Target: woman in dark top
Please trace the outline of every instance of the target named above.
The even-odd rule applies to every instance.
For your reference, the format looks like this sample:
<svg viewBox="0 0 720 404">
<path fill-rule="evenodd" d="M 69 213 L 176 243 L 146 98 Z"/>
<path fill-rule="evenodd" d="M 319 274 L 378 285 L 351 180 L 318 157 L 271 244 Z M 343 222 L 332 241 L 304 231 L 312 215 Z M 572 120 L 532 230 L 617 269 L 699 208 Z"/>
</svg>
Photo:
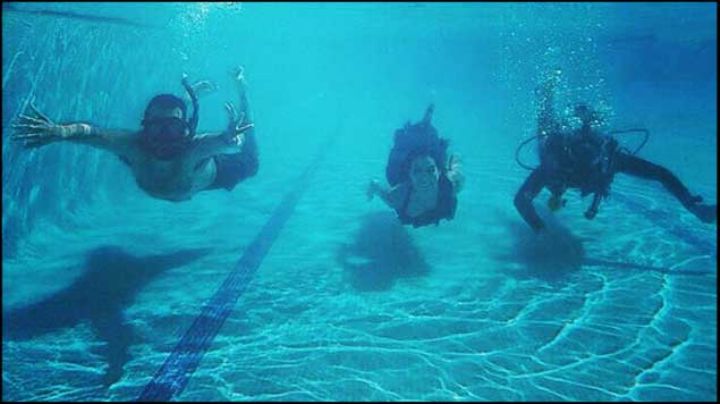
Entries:
<svg viewBox="0 0 720 404">
<path fill-rule="evenodd" d="M 453 156 L 446 162 L 447 139 L 440 139 L 430 122 L 434 108 L 430 104 L 422 121 L 414 125 L 407 125 L 396 132 L 395 141 L 386 170 L 386 175 L 391 188 L 384 187 L 376 179 L 370 182 L 367 192 L 368 200 L 377 195 L 388 205 L 395 210 L 401 223 L 419 227 L 431 224 L 438 224 L 441 219 L 453 219 L 457 204 L 456 196 L 462 187 L 463 177 L 460 171 L 460 163 L 457 157 Z"/>
</svg>

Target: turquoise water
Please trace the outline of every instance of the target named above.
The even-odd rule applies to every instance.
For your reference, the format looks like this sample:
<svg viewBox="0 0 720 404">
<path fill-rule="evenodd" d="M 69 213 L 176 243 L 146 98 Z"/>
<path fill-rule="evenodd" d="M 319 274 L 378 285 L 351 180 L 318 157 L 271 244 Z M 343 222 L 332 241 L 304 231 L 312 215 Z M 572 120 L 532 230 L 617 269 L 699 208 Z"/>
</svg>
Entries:
<svg viewBox="0 0 720 404">
<path fill-rule="evenodd" d="M 639 155 L 673 170 L 691 189 L 714 204 L 717 190 L 716 4 L 482 4 L 395 3 L 391 4 L 259 4 L 255 3 L 109 4 L 17 4 L 3 15 L 3 401 L 127 401 L 137 399 L 243 255 L 289 191 L 299 185 L 304 192 L 184 388 L 171 398 L 182 401 L 386 400 L 709 401 L 717 400 L 717 226 L 700 223 L 657 184 L 619 175 L 594 221 L 582 218 L 589 201 L 571 192 L 566 207 L 552 215 L 543 208 L 546 191 L 538 198 L 537 209 L 564 237 L 541 244 L 513 208 L 512 198 L 528 173 L 514 162 L 515 147 L 536 130 L 534 88 L 548 69 L 562 69 L 557 109 L 581 99 L 598 106 L 613 128 L 645 126 L 653 136 Z M 84 121 L 107 127 L 137 128 L 147 101 L 160 91 L 182 94 L 181 75 L 214 81 L 219 89 L 201 100 L 200 130 L 218 130 L 226 125 L 223 102 L 236 99 L 229 73 L 238 63 L 245 66 L 260 151 L 260 172 L 231 191 L 204 192 L 181 204 L 153 199 L 140 191 L 126 167 L 109 153 L 74 144 L 55 144 L 30 152 L 9 140 L 11 122 L 34 96 L 36 106 L 58 122 Z M 394 130 L 408 120 L 417 121 L 430 101 L 436 105 L 434 124 L 462 157 L 466 182 L 454 220 L 425 228 L 402 227 L 384 204 L 364 199 L 369 178 L 382 178 Z M 17 9 L 57 11 L 124 19 L 105 22 L 21 12 Z M 300 176 L 319 152 L 324 157 L 306 182 Z M 640 139 L 627 136 L 620 140 L 634 146 Z"/>
</svg>

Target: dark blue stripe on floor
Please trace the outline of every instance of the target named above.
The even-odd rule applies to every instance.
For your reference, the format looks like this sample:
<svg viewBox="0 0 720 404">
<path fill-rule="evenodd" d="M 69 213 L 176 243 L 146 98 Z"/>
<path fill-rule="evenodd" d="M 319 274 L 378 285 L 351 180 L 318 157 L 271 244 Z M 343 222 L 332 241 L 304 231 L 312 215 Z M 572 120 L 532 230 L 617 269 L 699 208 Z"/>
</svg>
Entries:
<svg viewBox="0 0 720 404">
<path fill-rule="evenodd" d="M 326 144 L 314 160 L 297 181 L 295 188 L 285 196 L 268 221 L 245 251 L 233 270 L 186 332 L 168 358 L 139 396 L 138 401 L 168 401 L 183 390 L 207 350 L 260 265 L 287 220 L 291 215 L 309 180 L 325 153 Z"/>
<path fill-rule="evenodd" d="M 646 217 L 670 233 L 696 248 L 701 252 L 707 254 L 717 254 L 717 242 L 712 240 L 693 231 L 686 226 L 678 223 L 678 218 L 658 209 L 651 209 L 636 200 L 616 192 L 612 194 L 612 198 L 617 200 L 629 207 L 632 210 Z M 707 226 L 698 220 L 698 226 Z"/>
</svg>

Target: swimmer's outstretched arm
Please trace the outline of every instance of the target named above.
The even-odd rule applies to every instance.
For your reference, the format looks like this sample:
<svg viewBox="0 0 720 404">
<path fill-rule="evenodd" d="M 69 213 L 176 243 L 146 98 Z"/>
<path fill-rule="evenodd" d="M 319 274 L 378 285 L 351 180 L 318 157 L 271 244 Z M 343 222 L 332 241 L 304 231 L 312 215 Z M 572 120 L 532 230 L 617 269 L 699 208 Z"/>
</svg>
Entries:
<svg viewBox="0 0 720 404">
<path fill-rule="evenodd" d="M 373 179 L 368 186 L 366 193 L 369 201 L 377 194 L 390 208 L 397 209 L 401 208 L 403 197 L 407 189 L 401 185 L 396 186 L 391 189 L 382 186 L 378 180 Z"/>
<path fill-rule="evenodd" d="M 250 137 L 251 143 L 254 143 L 254 127 L 247 94 L 247 82 L 244 75 L 244 66 L 238 66 L 230 73 L 237 86 L 239 101 L 239 106 L 236 110 L 232 103 L 228 101 L 225 105 L 231 124 L 240 125 L 250 125 L 245 131 L 245 136 Z"/>
<path fill-rule="evenodd" d="M 250 113 L 249 103 L 247 95 L 247 82 L 244 75 L 244 66 L 239 66 L 232 72 L 232 76 L 236 83 L 238 88 L 239 100 L 239 109 L 240 115 L 244 121 L 252 121 Z"/>
<path fill-rule="evenodd" d="M 225 105 L 228 116 L 229 122 L 227 131 L 220 133 L 211 133 L 199 135 L 194 138 L 191 159 L 198 162 L 210 157 L 221 154 L 232 154 L 241 152 L 246 140 L 246 133 L 252 130 L 254 124 L 246 120 L 244 115 L 239 119 L 236 112 L 229 102 Z"/>
<path fill-rule="evenodd" d="M 17 141 L 24 141 L 25 148 L 38 148 L 57 141 L 67 141 L 84 144 L 113 152 L 124 157 L 132 152 L 136 131 L 105 129 L 85 123 L 58 124 L 54 122 L 36 108 L 31 101 L 30 105 L 31 115 L 20 115 L 17 123 L 12 125 L 16 132 L 11 139 Z"/>
<path fill-rule="evenodd" d="M 241 152 L 243 147 L 246 143 L 247 136 L 254 136 L 254 123 L 252 123 L 247 96 L 247 85 L 244 75 L 244 70 L 241 66 L 232 71 L 232 75 L 237 84 L 240 104 L 238 113 L 233 104 L 229 102 L 225 104 L 226 111 L 228 115 L 228 127 L 226 131 L 221 133 L 210 133 L 197 136 L 195 140 L 191 158 L 195 161 L 200 161 L 213 156 L 221 154 L 232 154 Z"/>
<path fill-rule="evenodd" d="M 225 131 L 221 133 L 208 133 L 197 135 L 193 140 L 193 145 L 191 155 L 191 160 L 198 162 L 211 157 L 222 154 L 232 154 L 241 152 L 244 141 L 244 134 L 233 138 L 229 137 Z"/>
</svg>

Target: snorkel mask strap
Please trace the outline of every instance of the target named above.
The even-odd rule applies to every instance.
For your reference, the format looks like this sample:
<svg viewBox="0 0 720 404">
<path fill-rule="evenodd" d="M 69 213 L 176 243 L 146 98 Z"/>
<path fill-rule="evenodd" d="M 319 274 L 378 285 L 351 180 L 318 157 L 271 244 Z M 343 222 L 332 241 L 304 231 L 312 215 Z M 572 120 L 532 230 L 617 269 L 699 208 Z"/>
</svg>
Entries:
<svg viewBox="0 0 720 404">
<path fill-rule="evenodd" d="M 196 130 L 198 124 L 199 116 L 199 105 L 197 96 L 191 85 L 188 83 L 186 75 L 182 80 L 182 84 L 191 99 L 193 107 L 193 113 L 190 119 L 188 124 L 191 138 L 195 136 Z"/>
</svg>

